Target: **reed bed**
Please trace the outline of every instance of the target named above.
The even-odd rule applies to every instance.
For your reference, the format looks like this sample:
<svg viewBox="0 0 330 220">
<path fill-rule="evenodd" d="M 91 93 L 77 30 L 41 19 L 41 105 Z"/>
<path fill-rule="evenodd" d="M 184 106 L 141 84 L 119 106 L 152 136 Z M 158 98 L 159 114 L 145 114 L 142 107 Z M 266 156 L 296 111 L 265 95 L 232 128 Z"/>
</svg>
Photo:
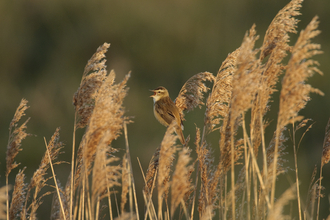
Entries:
<svg viewBox="0 0 330 220">
<path fill-rule="evenodd" d="M 254 24 L 243 38 L 242 44 L 223 61 L 217 74 L 206 72 L 196 74 L 185 83 L 175 101 L 184 120 L 184 113 L 205 105 L 204 125 L 196 125 L 196 133 L 188 135 L 185 146 L 179 145 L 173 124 L 168 127 L 163 139 L 150 161 L 148 169 L 134 174 L 143 176 L 145 185 L 143 191 L 144 198 L 137 198 L 130 156 L 127 128 L 131 120 L 125 113 L 123 102 L 128 93 L 127 83 L 130 76 L 129 72 L 121 82 L 116 82 L 116 75 L 114 71 L 107 72 L 105 55 L 110 45 L 106 43 L 100 46 L 86 65 L 79 88 L 73 97 L 75 116 L 72 149 L 71 172 L 64 186 L 57 178 L 53 167 L 62 162 L 56 160 L 64 145 L 60 141 L 60 128 L 56 129 L 54 135 L 45 144 L 46 150 L 39 167 L 28 183 L 24 173 L 27 168 L 19 169 L 14 184 L 9 184 L 8 176 L 20 165 L 14 160 L 18 153 L 23 150 L 21 142 L 29 135 L 26 131 L 28 120 L 21 121 L 28 107 L 28 100 L 22 99 L 9 126 L 9 134 L 6 158 L 6 185 L 0 188 L 0 219 L 37 219 L 37 211 L 45 196 L 53 195 L 50 219 L 100 219 L 104 217 L 114 219 L 269 219 L 320 219 L 320 208 L 322 193 L 322 169 L 330 160 L 330 120 L 326 128 L 320 168 L 315 167 L 308 192 L 300 192 L 299 185 L 298 161 L 296 149 L 301 143 L 293 142 L 294 154 L 287 157 L 295 161 L 296 182 L 281 195 L 276 194 L 278 176 L 290 170 L 283 155 L 288 155 L 286 142 L 289 136 L 295 138 L 295 131 L 304 128 L 306 133 L 312 127 L 299 113 L 306 105 L 310 99 L 310 93 L 324 94 L 306 81 L 316 73 L 322 74 L 314 57 L 322 52 L 319 44 L 311 42 L 320 32 L 318 28 L 318 18 L 314 17 L 304 30 L 300 32 L 297 41 L 292 45 L 289 34 L 296 34 L 298 21 L 296 16 L 300 15 L 301 0 L 293 0 L 279 11 L 269 26 L 263 38 L 263 43 L 259 49 L 255 45 L 259 37 Z M 118 157 L 118 150 L 111 145 L 120 135 L 124 135 L 126 142 L 126 153 L 124 157 Z M 272 106 L 273 97 L 279 95 L 278 117 L 274 119 L 266 117 Z M 211 133 L 218 133 L 218 143 L 211 143 L 208 138 Z M 82 139 L 77 141 L 76 134 L 77 129 L 86 129 Z M 271 121 L 276 121 L 276 129 L 271 131 L 267 128 Z M 295 204 L 291 207 L 298 216 L 292 216 L 287 208 L 288 204 Z M 270 141 L 266 139 L 265 133 L 274 133 Z M 144 210 L 138 210 L 138 203 L 144 203 Z M 220 156 L 215 156 L 214 151 L 219 146 Z M 190 135 L 195 137 L 194 143 L 190 143 Z M 301 194 L 307 197 L 307 202 L 302 201 Z M 321 218 L 330 220 L 330 215 Z M 282 88 L 276 93 L 278 84 Z M 191 155 L 195 151 L 196 159 Z M 316 177 L 319 168 L 320 177 Z M 45 187 L 51 188 L 42 192 Z M 51 177 L 45 177 L 51 172 Z"/>
</svg>

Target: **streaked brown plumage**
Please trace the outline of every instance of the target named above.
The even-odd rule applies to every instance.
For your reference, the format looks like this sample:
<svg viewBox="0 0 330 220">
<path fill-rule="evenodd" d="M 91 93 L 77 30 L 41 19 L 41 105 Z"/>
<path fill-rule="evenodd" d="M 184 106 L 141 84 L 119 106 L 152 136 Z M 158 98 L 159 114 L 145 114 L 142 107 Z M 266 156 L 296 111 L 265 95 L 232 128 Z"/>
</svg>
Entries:
<svg viewBox="0 0 330 220">
<path fill-rule="evenodd" d="M 184 136 L 182 132 L 183 128 L 183 124 L 180 115 L 179 111 L 177 107 L 174 102 L 170 99 L 169 94 L 166 88 L 165 88 L 161 86 L 153 90 L 149 90 L 155 93 L 149 97 L 152 97 L 154 101 L 154 114 L 157 120 L 162 124 L 167 127 L 171 124 L 173 120 L 175 120 L 177 125 L 176 128 L 176 133 L 178 134 L 180 141 L 184 146 L 185 142 Z"/>
</svg>

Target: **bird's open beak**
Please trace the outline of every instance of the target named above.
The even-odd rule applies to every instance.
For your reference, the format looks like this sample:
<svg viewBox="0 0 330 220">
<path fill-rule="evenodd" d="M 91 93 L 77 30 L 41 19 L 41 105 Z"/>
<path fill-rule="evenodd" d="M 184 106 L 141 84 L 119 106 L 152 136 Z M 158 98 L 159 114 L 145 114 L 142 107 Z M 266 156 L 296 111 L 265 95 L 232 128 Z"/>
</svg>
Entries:
<svg viewBox="0 0 330 220">
<path fill-rule="evenodd" d="M 150 91 L 154 93 L 154 94 L 149 97 L 154 97 L 156 94 L 155 90 L 148 90 Z"/>
</svg>

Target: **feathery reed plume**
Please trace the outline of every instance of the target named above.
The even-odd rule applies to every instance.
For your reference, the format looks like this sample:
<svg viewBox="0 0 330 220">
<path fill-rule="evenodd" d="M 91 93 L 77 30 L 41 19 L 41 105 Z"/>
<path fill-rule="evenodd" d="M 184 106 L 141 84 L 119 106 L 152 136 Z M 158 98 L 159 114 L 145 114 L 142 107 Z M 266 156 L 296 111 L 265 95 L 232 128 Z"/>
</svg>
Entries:
<svg viewBox="0 0 330 220">
<path fill-rule="evenodd" d="M 76 123 L 77 128 L 82 128 L 86 126 L 94 108 L 95 100 L 98 90 L 101 86 L 106 78 L 107 72 L 105 62 L 106 64 L 105 54 L 110 46 L 111 45 L 105 42 L 102 46 L 100 46 L 90 59 L 86 65 L 84 70 L 82 79 L 80 85 L 73 98 L 73 103 L 75 107 L 77 113 L 79 117 Z"/>
<path fill-rule="evenodd" d="M 81 146 L 83 146 L 82 152 L 83 160 L 85 171 L 89 174 L 91 166 L 94 161 L 96 149 L 102 138 L 105 138 L 105 142 L 109 144 L 119 136 L 123 127 L 123 123 L 125 119 L 124 114 L 123 100 L 127 94 L 126 84 L 131 74 L 126 75 L 122 82 L 118 84 L 114 84 L 115 72 L 112 70 L 99 90 L 97 96 L 95 100 L 95 105 L 94 110 L 92 114 L 86 131 L 86 134 L 83 139 Z M 105 132 L 109 130 L 110 132 L 105 135 Z"/>
<path fill-rule="evenodd" d="M 294 199 L 296 194 L 295 192 L 296 190 L 295 185 L 293 185 L 288 189 L 286 190 L 276 202 L 273 209 L 271 209 L 267 219 L 269 220 L 286 219 L 291 219 L 290 216 L 285 216 L 282 214 L 284 206 L 288 204 L 290 200 L 292 200 Z"/>
<path fill-rule="evenodd" d="M 290 60 L 282 83 L 282 87 L 280 97 L 279 124 L 279 128 L 283 127 L 289 123 L 293 123 L 302 119 L 302 116 L 297 116 L 299 111 L 305 106 L 310 99 L 309 94 L 311 91 L 322 95 L 324 94 L 319 90 L 314 88 L 304 82 L 316 72 L 322 75 L 322 72 L 314 65 L 319 65 L 318 62 L 311 59 L 314 55 L 321 54 L 320 48 L 320 44 L 311 43 L 311 39 L 317 36 L 321 32 L 317 29 L 319 21 L 317 21 L 318 17 L 316 15 L 308 25 L 305 30 L 302 30 L 298 39 L 292 50 L 292 55 Z"/>
<path fill-rule="evenodd" d="M 188 148 L 183 148 L 179 155 L 178 161 L 173 174 L 173 177 L 171 185 L 171 216 L 172 218 L 175 211 L 175 210 L 181 202 L 182 205 L 184 205 L 184 198 L 187 192 L 188 193 L 192 188 L 191 183 L 189 180 L 189 174 L 191 169 L 193 168 L 192 165 L 188 165 L 190 161 L 191 160 L 190 155 L 191 150 Z M 186 208 L 183 209 L 186 210 Z"/>
<path fill-rule="evenodd" d="M 15 168 L 20 165 L 13 161 L 17 155 L 22 149 L 20 148 L 21 146 L 21 141 L 27 137 L 30 134 L 26 133 L 26 125 L 28 122 L 30 118 L 27 119 L 21 126 L 17 127 L 17 124 L 22 117 L 25 116 L 25 110 L 30 107 L 28 106 L 27 105 L 28 100 L 22 99 L 18 107 L 10 124 L 9 129 L 9 137 L 7 146 L 6 161 L 6 177 L 8 177 L 9 173 Z"/>
<path fill-rule="evenodd" d="M 0 190 L 0 219 L 8 219 L 6 213 L 6 207 L 5 203 L 8 199 L 7 198 L 7 191 L 11 189 L 11 186 L 6 185 L 6 186 L 1 187 Z"/>
<path fill-rule="evenodd" d="M 311 59 L 313 56 L 321 53 L 319 44 L 311 43 L 311 39 L 318 35 L 321 32 L 317 29 L 319 21 L 317 16 L 312 19 L 312 21 L 307 25 L 306 29 L 301 31 L 296 43 L 293 47 L 292 52 L 285 75 L 282 82 L 282 87 L 280 95 L 280 106 L 278 115 L 277 128 L 276 132 L 280 132 L 281 129 L 289 123 L 293 124 L 297 121 L 300 121 L 303 117 L 298 115 L 299 111 L 304 108 L 308 101 L 310 100 L 309 93 L 314 92 L 323 95 L 323 94 L 320 90 L 310 87 L 312 86 L 304 82 L 316 72 L 322 75 L 322 72 L 314 65 L 319 65 L 318 62 Z M 272 208 L 273 208 L 275 192 L 276 178 L 273 178 L 271 197 Z M 277 154 L 278 148 L 276 142 L 275 149 L 274 165 L 277 166 Z M 276 168 L 273 171 L 273 176 L 276 176 Z"/>
<path fill-rule="evenodd" d="M 303 0 L 291 0 L 285 7 L 279 11 L 269 26 L 266 32 L 261 50 L 260 56 L 260 60 L 262 60 L 266 57 L 273 52 L 274 48 L 279 47 L 281 48 L 281 52 L 278 51 L 276 52 L 277 56 L 285 56 L 285 51 L 289 51 L 291 47 L 287 44 L 289 41 L 289 37 L 288 33 L 297 33 L 296 31 L 298 20 L 293 17 L 300 15 L 299 9 L 301 8 L 301 4 Z"/>
<path fill-rule="evenodd" d="M 30 118 L 27 119 L 21 126 L 17 127 L 18 126 L 17 124 L 24 115 L 25 117 L 25 110 L 29 108 L 30 107 L 26 105 L 28 101 L 26 99 L 22 99 L 19 105 L 9 126 L 9 136 L 7 145 L 6 160 L 6 180 L 7 192 L 6 190 L 7 200 L 6 205 L 7 209 L 6 214 L 7 212 L 7 220 L 9 217 L 9 197 L 8 178 L 11 171 L 19 165 L 20 164 L 16 163 L 15 158 L 21 149 L 21 143 L 23 139 L 24 139 L 31 134 L 26 133 L 26 125 L 28 122 Z"/>
<path fill-rule="evenodd" d="M 121 206 L 120 204 L 121 209 L 121 213 L 124 213 L 124 208 L 127 201 L 127 196 L 129 189 L 130 184 L 129 181 L 129 175 L 130 175 L 128 167 L 128 163 L 126 153 L 123 158 L 122 165 L 122 185 L 121 202 Z"/>
<path fill-rule="evenodd" d="M 228 117 L 229 109 L 229 104 L 231 99 L 232 91 L 232 83 L 233 75 L 236 70 L 236 62 L 238 54 L 239 54 L 240 48 L 237 48 L 234 52 L 230 53 L 227 57 L 223 62 L 215 78 L 214 82 L 213 87 L 207 99 L 206 104 L 206 110 L 205 114 L 204 125 L 207 126 L 207 133 L 214 132 L 219 124 L 221 119 L 220 116 L 224 118 Z"/>
<path fill-rule="evenodd" d="M 252 101 L 258 88 L 258 78 L 260 74 L 259 62 L 256 58 L 256 54 L 258 53 L 258 49 L 254 49 L 255 43 L 259 36 L 256 36 L 255 25 L 253 25 L 248 33 L 246 33 L 241 46 L 239 53 L 237 57 L 237 70 L 233 76 L 232 85 L 232 95 L 230 107 L 231 109 L 232 124 L 234 124 L 235 120 L 242 114 L 247 110 L 252 107 Z"/>
<path fill-rule="evenodd" d="M 25 198 L 26 188 L 27 184 L 24 183 L 25 176 L 24 171 L 26 168 L 25 166 L 21 171 L 20 169 L 17 175 L 16 174 L 14 189 L 12 195 L 12 200 L 10 206 L 9 215 L 9 219 L 17 219 L 15 218 L 19 216 L 19 213 L 22 209 Z"/>
<path fill-rule="evenodd" d="M 21 215 L 22 218 L 25 218 L 27 214 L 28 209 L 32 209 L 31 210 L 29 214 L 31 219 L 36 219 L 36 211 L 42 202 L 42 198 L 47 195 L 51 193 L 49 191 L 40 196 L 38 195 L 43 187 L 47 185 L 46 182 L 51 178 L 45 178 L 47 171 L 49 167 L 49 158 L 47 152 L 46 152 L 43 157 L 40 164 L 38 169 L 35 171 L 27 188 L 26 200 L 20 215 Z M 51 161 L 55 161 L 60 153 L 60 151 L 63 147 L 63 145 L 59 140 L 59 128 L 57 128 L 50 140 L 48 144 L 48 149 Z M 30 194 L 30 193 L 33 188 L 35 189 L 34 192 L 31 205 L 27 208 L 27 204 Z"/>
<path fill-rule="evenodd" d="M 204 96 L 203 93 L 206 93 L 209 89 L 203 82 L 207 81 L 212 82 L 214 81 L 214 77 L 212 73 L 206 72 L 203 72 L 196 74 L 189 79 L 187 81 L 183 86 L 180 91 L 177 98 L 175 99 L 175 103 L 177 107 L 178 107 L 180 112 L 181 118 L 185 118 L 182 116 L 184 116 L 183 111 L 187 111 L 188 112 L 192 110 L 197 107 L 201 108 L 201 105 L 204 105 L 203 100 Z"/>
<path fill-rule="evenodd" d="M 158 170 L 159 162 L 160 147 L 158 147 L 155 151 L 155 152 L 152 157 L 149 163 L 148 168 L 146 174 L 144 190 L 144 193 L 149 196 L 152 191 L 152 187 L 154 182 L 155 174 L 156 176 L 156 171 Z"/>
<path fill-rule="evenodd" d="M 92 205 L 91 207 L 92 211 L 92 216 L 89 217 L 93 218 L 98 219 L 97 217 L 99 213 L 98 207 L 96 206 L 102 198 L 108 196 L 110 193 L 110 189 L 114 186 L 120 186 L 119 180 L 121 176 L 120 172 L 122 167 L 119 165 L 114 165 L 112 164 L 120 159 L 111 155 L 113 151 L 112 147 L 109 146 L 107 142 L 107 136 L 111 136 L 110 131 L 107 131 L 97 147 L 96 155 L 94 164 L 93 168 L 92 183 L 92 199 L 91 197 Z"/>
<path fill-rule="evenodd" d="M 256 95 L 251 112 L 251 140 L 255 154 L 257 157 L 260 144 L 263 138 L 263 131 L 267 125 L 267 121 L 263 121 L 263 117 L 270 108 L 269 106 L 270 99 L 272 95 L 276 90 L 276 84 L 280 75 L 286 67 L 281 63 L 286 55 L 287 57 L 287 51 L 291 51 L 291 47 L 288 45 L 289 39 L 289 33 L 296 33 L 296 31 L 298 20 L 293 17 L 300 15 L 299 10 L 301 7 L 302 0 L 293 0 L 277 13 L 277 14 L 269 26 L 266 32 L 260 54 L 260 61 L 261 61 L 270 54 L 270 56 L 265 65 L 260 66 L 261 72 L 259 83 L 259 88 Z M 264 150 L 264 139 L 263 141 L 263 152 Z M 266 159 L 264 158 L 264 164 Z"/>
<path fill-rule="evenodd" d="M 159 155 L 158 181 L 157 187 L 158 189 L 158 219 L 161 219 L 162 213 L 162 209 L 163 199 L 167 199 L 168 190 L 170 185 L 169 182 L 170 178 L 170 174 L 172 163 L 174 159 L 174 154 L 176 153 L 177 149 L 175 145 L 176 141 L 178 137 L 175 132 L 175 123 L 171 123 L 167 129 L 161 144 Z"/>
<path fill-rule="evenodd" d="M 242 153 L 235 146 L 235 134 L 237 130 L 237 125 L 240 125 L 241 118 L 246 111 L 251 108 L 259 84 L 257 83 L 260 75 L 260 61 L 256 59 L 257 49 L 254 49 L 255 43 L 259 36 L 256 35 L 255 26 L 254 24 L 248 33 L 246 33 L 240 48 L 239 54 L 237 57 L 236 67 L 237 69 L 233 76 L 232 85 L 232 96 L 230 102 L 230 113 L 226 122 L 224 129 L 226 129 L 223 136 L 225 139 L 220 141 L 220 151 L 226 153 L 222 156 L 223 162 L 229 162 L 231 170 L 231 183 L 232 193 L 231 197 L 233 201 L 231 202 L 232 206 L 232 218 L 235 218 L 235 177 L 234 173 L 235 159 L 235 155 Z M 229 148 L 231 153 L 228 154 Z M 230 157 L 226 157 L 227 154 Z"/>
<path fill-rule="evenodd" d="M 203 216 L 206 210 L 206 207 L 213 205 L 214 200 L 216 196 L 216 193 L 211 192 L 210 188 L 211 189 L 210 185 L 212 178 L 213 168 L 214 158 L 210 156 L 212 155 L 212 151 L 211 150 L 207 148 L 207 144 L 206 142 L 200 143 L 200 129 L 196 127 L 196 139 L 195 141 L 197 157 L 199 162 L 199 166 L 201 182 L 198 207 L 199 217 Z"/>
<path fill-rule="evenodd" d="M 91 171 L 92 166 L 95 160 L 97 149 L 101 150 L 103 152 L 113 153 L 117 150 L 113 148 L 106 149 L 106 146 L 111 144 L 113 140 L 119 137 L 125 120 L 128 121 L 124 114 L 123 100 L 127 94 L 128 89 L 126 84 L 131 74 L 127 74 L 123 80 L 119 84 L 114 84 L 115 72 L 111 71 L 99 89 L 95 99 L 95 106 L 87 126 L 86 132 L 81 142 L 77 160 L 78 163 L 74 179 L 77 179 L 76 186 L 80 183 L 84 183 L 81 189 L 81 195 L 88 191 L 88 177 Z M 109 179 L 105 182 L 101 181 L 99 186 L 93 189 L 93 202 L 97 202 L 95 199 L 101 191 L 100 191 L 104 186 L 104 184 L 108 184 Z M 111 159 L 104 159 L 103 162 L 97 161 L 97 165 L 102 167 L 95 168 L 96 164 L 94 164 L 94 169 L 106 169 L 103 171 L 107 172 L 106 165 L 114 161 L 107 161 Z M 102 143 L 104 149 L 100 149 L 99 145 Z M 81 207 L 81 211 L 84 212 L 84 207 Z M 93 171 L 93 177 L 97 178 L 94 173 Z M 86 201 L 82 201 L 83 204 Z M 81 171 L 83 175 L 80 174 Z"/>
</svg>

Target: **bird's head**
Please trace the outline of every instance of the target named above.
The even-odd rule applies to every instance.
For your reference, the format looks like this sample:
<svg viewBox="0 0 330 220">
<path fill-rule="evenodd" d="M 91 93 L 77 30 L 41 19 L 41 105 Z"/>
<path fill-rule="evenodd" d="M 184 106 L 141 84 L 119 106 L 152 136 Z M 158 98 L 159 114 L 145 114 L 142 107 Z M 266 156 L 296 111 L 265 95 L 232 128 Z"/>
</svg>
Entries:
<svg viewBox="0 0 330 220">
<path fill-rule="evenodd" d="M 149 90 L 152 91 L 154 94 L 149 97 L 152 97 L 154 101 L 155 102 L 156 102 L 161 99 L 167 97 L 169 97 L 169 94 L 166 88 L 161 86 L 153 90 Z"/>
</svg>

